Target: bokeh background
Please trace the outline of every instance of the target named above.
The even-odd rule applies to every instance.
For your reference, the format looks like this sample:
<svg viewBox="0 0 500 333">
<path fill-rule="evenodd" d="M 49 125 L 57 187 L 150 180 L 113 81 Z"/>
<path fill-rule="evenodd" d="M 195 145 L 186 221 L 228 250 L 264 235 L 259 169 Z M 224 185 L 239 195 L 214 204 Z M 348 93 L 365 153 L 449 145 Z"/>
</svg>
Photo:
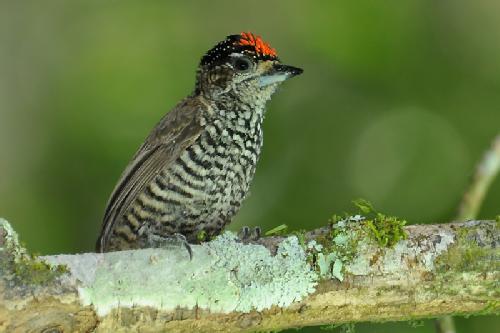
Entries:
<svg viewBox="0 0 500 333">
<path fill-rule="evenodd" d="M 305 68 L 305 74 L 286 83 L 270 103 L 265 124 L 265 144 L 250 196 L 230 229 L 238 230 L 242 225 L 260 225 L 265 230 L 280 224 L 309 229 L 323 225 L 332 214 L 352 210 L 351 200 L 362 196 L 382 211 L 404 217 L 411 223 L 447 222 L 454 217 L 461 196 L 471 176 L 474 166 L 500 128 L 500 2 L 484 0 L 399 1 L 197 1 L 4 1 L 0 1 L 0 216 L 8 218 L 31 250 L 45 254 L 92 251 L 107 198 L 125 165 L 159 118 L 193 89 L 196 66 L 203 53 L 228 34 L 253 30 L 277 49 L 283 62 Z M 493 332 L 500 324 L 499 317 L 477 317 L 458 320 L 458 332 Z M 414 329 L 407 324 L 360 324 L 358 332 L 434 332 L 432 321 Z M 500 179 L 496 180 L 486 199 L 480 217 L 491 218 L 499 213 Z M 302 332 L 316 332 L 319 328 L 307 328 Z"/>
</svg>

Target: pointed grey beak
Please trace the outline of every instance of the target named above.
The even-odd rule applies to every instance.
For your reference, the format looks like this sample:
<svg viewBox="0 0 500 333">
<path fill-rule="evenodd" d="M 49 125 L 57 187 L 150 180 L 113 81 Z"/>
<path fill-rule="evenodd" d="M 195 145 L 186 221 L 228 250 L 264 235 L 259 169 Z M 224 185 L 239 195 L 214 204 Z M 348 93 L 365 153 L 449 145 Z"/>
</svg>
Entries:
<svg viewBox="0 0 500 333">
<path fill-rule="evenodd" d="M 303 73 L 303 69 L 289 65 L 275 64 L 273 67 L 276 72 L 285 73 L 289 75 L 289 77 L 291 77 L 299 75 Z"/>
<path fill-rule="evenodd" d="M 302 69 L 292 66 L 280 64 L 274 64 L 272 69 L 264 75 L 260 77 L 259 83 L 260 87 L 264 87 L 271 84 L 281 82 L 287 79 L 301 74 L 303 71 Z"/>
</svg>

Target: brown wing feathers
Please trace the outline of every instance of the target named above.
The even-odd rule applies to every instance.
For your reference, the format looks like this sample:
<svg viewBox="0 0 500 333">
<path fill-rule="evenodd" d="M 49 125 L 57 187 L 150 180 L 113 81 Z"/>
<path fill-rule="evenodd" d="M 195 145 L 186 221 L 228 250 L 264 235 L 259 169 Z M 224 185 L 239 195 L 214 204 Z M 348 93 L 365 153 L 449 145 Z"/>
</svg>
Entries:
<svg viewBox="0 0 500 333">
<path fill-rule="evenodd" d="M 190 103 L 182 102 L 161 120 L 136 154 L 123 173 L 108 202 L 103 222 L 101 233 L 96 246 L 98 252 L 102 252 L 117 220 L 121 218 L 128 211 L 129 207 L 162 170 L 176 159 L 185 148 L 194 142 L 201 132 L 202 128 L 199 120 L 200 108 L 205 106 L 200 103 L 193 104 L 192 99 Z"/>
</svg>

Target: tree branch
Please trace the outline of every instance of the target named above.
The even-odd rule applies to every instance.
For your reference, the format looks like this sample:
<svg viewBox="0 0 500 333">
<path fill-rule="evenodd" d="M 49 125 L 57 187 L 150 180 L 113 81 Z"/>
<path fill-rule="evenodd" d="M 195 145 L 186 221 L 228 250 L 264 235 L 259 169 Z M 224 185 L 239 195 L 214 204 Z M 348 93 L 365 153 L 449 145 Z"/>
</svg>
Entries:
<svg viewBox="0 0 500 333">
<path fill-rule="evenodd" d="M 461 202 L 457 216 L 459 220 L 475 219 L 477 216 L 484 198 L 491 184 L 497 175 L 500 169 L 500 133 L 492 142 L 491 147 L 486 152 L 476 168 L 471 184 L 465 192 Z"/>
<path fill-rule="evenodd" d="M 193 258 L 191 262 L 186 250 L 180 246 L 167 249 L 148 249 L 100 254 L 94 253 L 32 257 L 19 245 L 16 234 L 5 220 L 0 220 L 0 331 L 25 332 L 50 328 L 62 332 L 148 331 L 163 330 L 170 332 L 248 332 L 258 330 L 275 330 L 312 325 L 366 321 L 394 321 L 433 317 L 449 314 L 500 313 L 499 221 L 474 221 L 436 225 L 413 225 L 405 227 L 408 239 L 400 240 L 393 248 L 379 247 L 366 221 L 356 219 L 340 221 L 337 225 L 294 236 L 267 237 L 251 244 L 242 244 L 229 232 L 210 242 L 193 246 Z"/>
<path fill-rule="evenodd" d="M 459 207 L 456 219 L 458 221 L 463 221 L 476 219 L 487 191 L 497 175 L 500 169 L 500 135 L 497 135 L 492 142 L 491 146 L 486 152 L 483 157 L 477 165 L 472 181 L 468 188 L 465 192 Z M 456 332 L 454 320 L 451 316 L 445 316 L 436 320 L 436 331 L 439 333 L 454 333 Z"/>
</svg>

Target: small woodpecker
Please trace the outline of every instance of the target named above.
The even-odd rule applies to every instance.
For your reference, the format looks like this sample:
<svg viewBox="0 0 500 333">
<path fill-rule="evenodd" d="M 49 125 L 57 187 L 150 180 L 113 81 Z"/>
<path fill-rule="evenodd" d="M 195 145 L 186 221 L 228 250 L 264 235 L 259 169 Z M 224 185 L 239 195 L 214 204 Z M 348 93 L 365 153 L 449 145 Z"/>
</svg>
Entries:
<svg viewBox="0 0 500 333">
<path fill-rule="evenodd" d="M 281 83 L 290 78 L 302 73 L 302 69 L 284 64 L 278 59 L 276 51 L 259 37 L 250 32 L 229 36 L 206 53 L 202 58 L 197 71 L 195 90 L 163 117 L 153 129 L 122 174 L 108 201 L 99 238 L 97 242 L 97 251 L 102 252 L 151 247 L 157 247 L 172 238 L 181 238 L 190 243 L 196 243 L 219 234 L 237 212 L 248 191 L 260 153 L 263 141 L 262 125 L 266 104 Z"/>
</svg>

